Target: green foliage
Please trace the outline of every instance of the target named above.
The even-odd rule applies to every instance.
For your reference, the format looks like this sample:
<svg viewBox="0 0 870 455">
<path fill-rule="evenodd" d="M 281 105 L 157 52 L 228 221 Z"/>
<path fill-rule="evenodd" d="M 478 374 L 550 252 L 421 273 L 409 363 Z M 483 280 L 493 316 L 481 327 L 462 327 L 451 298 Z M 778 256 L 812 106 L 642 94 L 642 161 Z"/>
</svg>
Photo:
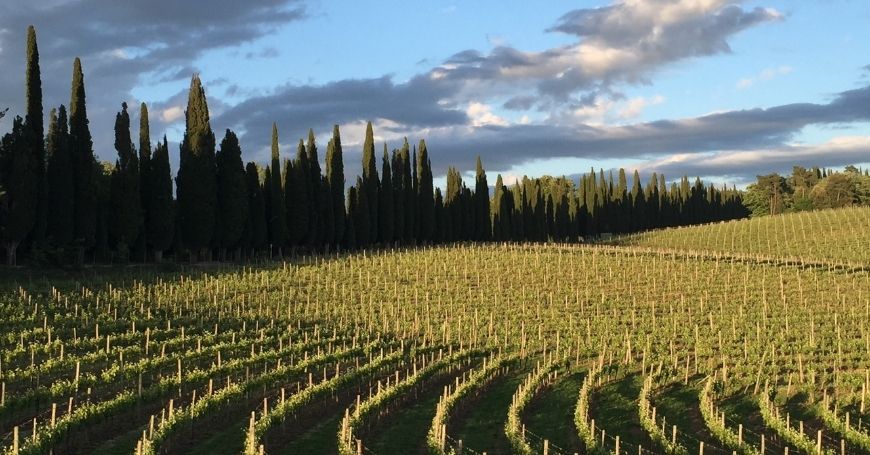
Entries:
<svg viewBox="0 0 870 455">
<path fill-rule="evenodd" d="M 311 195 L 310 180 L 308 174 L 310 168 L 303 141 L 300 139 L 295 160 L 287 165 L 285 183 L 285 200 L 287 209 L 288 227 L 288 239 L 291 245 L 304 245 L 309 234 L 311 203 L 310 199 Z"/>
<path fill-rule="evenodd" d="M 34 230 L 31 234 L 33 241 L 41 242 L 46 232 L 48 215 L 46 171 L 46 149 L 44 131 L 42 87 L 38 48 L 35 29 L 31 24 L 27 29 L 26 50 L 26 70 L 25 79 L 26 91 L 25 95 L 26 111 L 24 125 L 31 151 L 37 163 L 34 177 L 37 181 L 37 216 Z"/>
<path fill-rule="evenodd" d="M 248 218 L 248 196 L 244 165 L 241 158 L 242 153 L 237 136 L 228 128 L 216 154 L 217 188 L 217 207 L 216 244 L 222 249 L 233 249 L 238 247 Z"/>
<path fill-rule="evenodd" d="M 217 189 L 215 159 L 215 137 L 210 125 L 209 114 L 205 93 L 198 75 L 194 75 L 191 81 L 186 112 L 186 127 L 183 140 L 180 147 L 180 162 L 176 182 L 177 188 L 178 220 L 181 230 L 184 245 L 195 253 L 212 245 L 217 209 Z"/>
<path fill-rule="evenodd" d="M 344 201 L 345 181 L 342 150 L 339 127 L 335 125 L 333 131 L 333 136 L 327 149 L 326 164 L 326 180 L 328 184 L 329 190 L 331 210 L 331 228 L 327 224 L 325 243 L 334 244 L 339 244 L 344 237 L 344 229 L 346 217 L 346 213 Z"/>
<path fill-rule="evenodd" d="M 380 188 L 381 184 L 378 175 L 375 154 L 375 147 L 371 121 L 367 123 L 363 146 L 362 161 L 362 185 L 360 189 L 363 194 L 359 197 L 364 197 L 369 211 L 368 217 L 369 223 L 369 232 L 367 238 L 373 243 L 377 243 L 379 236 L 378 222 L 379 216 Z"/>
<path fill-rule="evenodd" d="M 69 227 L 73 226 L 74 214 L 74 184 L 69 144 L 70 140 L 67 123 L 67 115 L 65 106 L 61 105 L 57 111 L 51 110 L 47 144 L 47 164 L 46 177 L 48 189 L 48 210 L 51 215 L 48 219 L 48 235 L 54 245 L 60 248 L 70 246 L 75 232 Z"/>
<path fill-rule="evenodd" d="M 250 249 L 261 249 L 267 242 L 267 234 L 265 202 L 259 179 L 259 172 L 255 163 L 249 162 L 246 166 L 246 185 L 249 209 L 243 237 L 245 246 Z"/>
<path fill-rule="evenodd" d="M 27 133 L 22 117 L 15 117 L 12 131 L 4 136 L 0 145 L 0 184 L 5 192 L 0 209 L 0 239 L 6 249 L 7 264 L 16 265 L 16 251 L 18 246 L 28 235 L 36 222 L 39 191 L 37 175 L 38 161 L 31 148 L 31 135 Z"/>
<path fill-rule="evenodd" d="M 476 240 L 485 241 L 490 240 L 492 233 L 491 218 L 489 208 L 489 190 L 486 175 L 479 155 L 476 162 L 476 174 L 474 195 L 475 201 L 474 209 L 475 217 Z"/>
<path fill-rule="evenodd" d="M 82 69 L 80 60 L 76 57 L 73 68 L 72 89 L 69 115 L 70 153 L 74 178 L 74 234 L 75 242 L 81 247 L 86 249 L 94 246 L 97 224 L 96 175 L 94 171 L 97 164 L 93 150 L 93 145 L 88 123 L 86 108 L 86 97 Z"/>
<path fill-rule="evenodd" d="M 396 229 L 396 209 L 394 199 L 395 188 L 393 182 L 393 171 L 390 166 L 391 162 L 387 152 L 387 147 L 385 142 L 383 151 L 380 193 L 380 198 L 378 203 L 379 213 L 378 221 L 379 233 L 378 239 L 380 243 L 389 244 L 393 242 Z"/>
<path fill-rule="evenodd" d="M 148 173 L 151 177 L 151 182 L 149 186 L 149 198 L 146 204 L 148 216 L 147 221 L 147 234 L 148 245 L 155 250 L 157 255 L 171 246 L 176 229 L 174 203 L 172 196 L 173 191 L 169 157 L 168 143 L 165 135 L 162 143 L 158 143 L 151 160 Z"/>
<path fill-rule="evenodd" d="M 132 142 L 130 132 L 130 119 L 127 110 L 127 104 L 123 102 L 121 111 L 116 115 L 115 128 L 115 148 L 118 154 L 114 169 L 111 174 L 110 200 L 111 218 L 108 222 L 113 243 L 116 247 L 121 246 L 130 247 L 139 234 L 143 220 L 140 188 L 139 163 L 138 157 Z"/>
<path fill-rule="evenodd" d="M 419 225 L 419 235 L 418 239 L 422 242 L 427 243 L 432 241 L 434 232 L 434 198 L 433 177 L 431 166 L 425 141 L 421 139 L 419 145 L 417 152 L 417 161 L 416 165 L 417 171 L 417 207 L 418 219 L 414 222 Z"/>
<path fill-rule="evenodd" d="M 365 184 L 359 176 L 355 185 L 356 191 L 356 209 L 353 218 L 353 222 L 355 234 L 356 247 L 366 247 L 372 242 L 370 224 L 371 224 L 368 195 L 365 190 Z"/>
<path fill-rule="evenodd" d="M 269 230 L 269 239 L 274 248 L 279 250 L 286 242 L 287 219 L 286 212 L 286 207 L 284 199 L 284 192 L 282 188 L 282 178 L 277 125 L 273 122 L 272 129 L 271 160 L 271 179 L 267 191 L 269 192 L 268 207 L 269 210 L 267 214 Z"/>
</svg>

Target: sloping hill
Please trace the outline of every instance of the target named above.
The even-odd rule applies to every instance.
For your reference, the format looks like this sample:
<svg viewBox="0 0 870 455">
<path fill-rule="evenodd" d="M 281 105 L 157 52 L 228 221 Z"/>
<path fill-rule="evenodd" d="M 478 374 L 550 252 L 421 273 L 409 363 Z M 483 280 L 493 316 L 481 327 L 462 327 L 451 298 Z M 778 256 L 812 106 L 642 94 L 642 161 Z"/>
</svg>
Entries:
<svg viewBox="0 0 870 455">
<path fill-rule="evenodd" d="M 613 239 L 610 244 L 687 251 L 697 251 L 733 254 L 744 254 L 780 258 L 803 258 L 820 261 L 865 265 L 870 264 L 870 206 L 830 210 L 793 213 L 696 226 L 649 231 Z"/>
</svg>

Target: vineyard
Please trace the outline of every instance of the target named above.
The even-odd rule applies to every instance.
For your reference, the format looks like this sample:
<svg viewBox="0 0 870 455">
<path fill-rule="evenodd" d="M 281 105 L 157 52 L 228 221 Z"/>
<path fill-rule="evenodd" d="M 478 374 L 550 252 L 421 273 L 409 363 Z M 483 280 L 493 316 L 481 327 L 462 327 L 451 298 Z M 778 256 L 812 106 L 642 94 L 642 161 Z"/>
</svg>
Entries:
<svg viewBox="0 0 870 455">
<path fill-rule="evenodd" d="M 133 267 L 79 274 L 13 272 L 1 279 L 0 435 L 5 454 L 146 454 L 435 453 L 811 454 L 870 453 L 870 227 L 870 209 L 842 209 L 649 232 L 615 239 L 611 245 L 543 244 L 475 244 L 381 250 L 307 257 L 253 267 L 218 265 L 179 270 Z"/>
</svg>

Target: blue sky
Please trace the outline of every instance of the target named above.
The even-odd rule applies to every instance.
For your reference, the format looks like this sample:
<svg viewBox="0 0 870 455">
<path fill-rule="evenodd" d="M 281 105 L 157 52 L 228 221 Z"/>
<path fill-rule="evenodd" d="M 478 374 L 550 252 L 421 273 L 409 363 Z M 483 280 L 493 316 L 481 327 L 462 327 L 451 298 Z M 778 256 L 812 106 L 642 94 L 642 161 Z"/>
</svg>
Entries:
<svg viewBox="0 0 870 455">
<path fill-rule="evenodd" d="M 491 175 L 572 175 L 596 167 L 621 167 L 662 172 L 673 179 L 684 173 L 722 182 L 745 184 L 761 171 L 789 171 L 792 164 L 838 167 L 870 160 L 870 3 L 856 0 L 813 1 L 648 0 L 552 2 L 504 1 L 442 2 L 277 0 L 189 2 L 188 6 L 175 1 L 51 0 L 0 5 L 0 66 L 15 69 L 0 80 L 0 103 L 19 113 L 23 102 L 23 24 L 36 24 L 43 64 L 46 109 L 67 102 L 71 61 L 78 54 L 83 59 L 96 153 L 103 159 L 113 159 L 112 120 L 122 101 L 151 105 L 153 138 L 164 133 L 175 143 L 183 133 L 183 112 L 190 75 L 198 71 L 206 84 L 216 135 L 230 127 L 240 133 L 245 159 L 265 162 L 271 121 L 278 121 L 283 149 L 289 157 L 296 141 L 314 127 L 323 150 L 333 123 L 341 124 L 348 176 L 357 172 L 364 121 L 374 121 L 376 138 L 396 148 L 404 137 L 427 140 L 436 174 L 445 172 L 448 164 L 470 170 L 478 153 Z"/>
</svg>

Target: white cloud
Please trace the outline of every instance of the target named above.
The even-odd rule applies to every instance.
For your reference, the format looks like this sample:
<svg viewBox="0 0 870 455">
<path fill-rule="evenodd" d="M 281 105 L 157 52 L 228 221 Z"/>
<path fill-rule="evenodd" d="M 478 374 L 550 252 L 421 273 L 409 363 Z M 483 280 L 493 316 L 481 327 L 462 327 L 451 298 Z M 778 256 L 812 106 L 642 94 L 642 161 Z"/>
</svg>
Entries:
<svg viewBox="0 0 870 455">
<path fill-rule="evenodd" d="M 619 118 L 625 120 L 635 119 L 640 116 L 646 107 L 661 104 L 666 100 L 662 95 L 656 95 L 656 96 L 649 98 L 640 97 L 631 99 L 624 103 L 624 106 L 618 113 Z"/>
<path fill-rule="evenodd" d="M 793 68 L 789 66 L 780 66 L 773 68 L 767 68 L 763 70 L 756 75 L 749 77 L 740 79 L 737 83 L 736 86 L 738 90 L 743 90 L 751 87 L 760 82 L 764 82 L 772 80 L 778 77 L 790 74 L 793 70 Z"/>
<path fill-rule="evenodd" d="M 870 136 L 839 136 L 820 144 L 798 145 L 784 145 L 777 147 L 747 150 L 732 150 L 704 153 L 678 153 L 665 156 L 639 165 L 638 170 L 645 173 L 657 172 L 672 176 L 681 175 L 693 175 L 708 176 L 712 175 L 733 177 L 739 183 L 746 183 L 752 180 L 756 174 L 776 171 L 787 172 L 793 165 L 812 166 L 839 166 L 865 162 L 870 154 Z"/>
<path fill-rule="evenodd" d="M 493 113 L 490 105 L 474 101 L 470 103 L 466 111 L 471 123 L 471 126 L 476 127 L 487 125 L 507 126 L 508 124 L 507 120 Z"/>
<path fill-rule="evenodd" d="M 664 103 L 666 99 L 663 95 L 656 95 L 651 97 L 638 97 L 625 100 L 615 100 L 608 98 L 598 98 L 592 103 L 571 109 L 568 113 L 553 116 L 548 120 L 553 123 L 573 125 L 586 125 L 599 127 L 603 126 L 624 124 L 628 121 L 638 119 L 647 107 Z"/>
<path fill-rule="evenodd" d="M 163 110 L 160 114 L 161 119 L 166 123 L 171 123 L 179 119 L 184 115 L 184 109 L 180 106 L 173 106 Z"/>
</svg>

